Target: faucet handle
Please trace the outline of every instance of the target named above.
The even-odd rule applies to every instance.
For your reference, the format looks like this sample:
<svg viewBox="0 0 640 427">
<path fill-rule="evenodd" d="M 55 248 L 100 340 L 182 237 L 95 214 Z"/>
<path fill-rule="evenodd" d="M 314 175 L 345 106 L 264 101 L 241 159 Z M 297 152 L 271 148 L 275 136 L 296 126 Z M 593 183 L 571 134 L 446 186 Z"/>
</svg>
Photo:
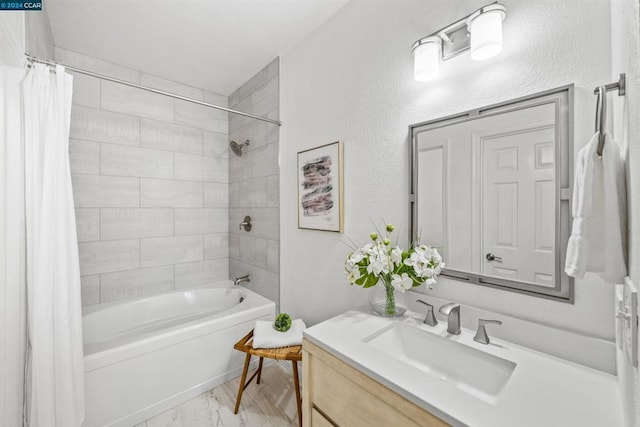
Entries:
<svg viewBox="0 0 640 427">
<path fill-rule="evenodd" d="M 250 216 L 245 216 L 243 220 L 239 225 L 239 230 L 245 229 L 244 230 L 247 232 L 251 231 L 252 227 L 252 220 Z"/>
<path fill-rule="evenodd" d="M 417 302 L 421 303 L 427 306 L 427 311 L 425 319 L 423 323 L 428 325 L 431 326 L 435 326 L 439 323 L 435 317 L 434 312 L 434 306 L 422 300 L 418 299 Z"/>
<path fill-rule="evenodd" d="M 490 343 L 490 340 L 486 332 L 485 325 L 488 324 L 494 324 L 501 325 L 503 321 L 496 320 L 478 319 L 478 328 L 476 333 L 474 337 L 474 341 L 481 343 L 486 345 Z"/>
</svg>

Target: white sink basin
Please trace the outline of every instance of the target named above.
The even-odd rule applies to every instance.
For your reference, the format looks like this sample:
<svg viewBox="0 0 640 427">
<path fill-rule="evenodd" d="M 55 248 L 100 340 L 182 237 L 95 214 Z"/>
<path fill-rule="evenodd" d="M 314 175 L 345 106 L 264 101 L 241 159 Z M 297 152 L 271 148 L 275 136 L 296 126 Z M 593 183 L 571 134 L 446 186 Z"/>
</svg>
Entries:
<svg viewBox="0 0 640 427">
<path fill-rule="evenodd" d="M 362 340 L 377 350 L 386 354 L 439 379 L 450 383 L 459 389 L 471 395 L 489 403 L 494 403 L 515 369 L 516 363 L 493 355 L 454 341 L 448 338 L 437 335 L 403 323 L 395 322 Z"/>
</svg>

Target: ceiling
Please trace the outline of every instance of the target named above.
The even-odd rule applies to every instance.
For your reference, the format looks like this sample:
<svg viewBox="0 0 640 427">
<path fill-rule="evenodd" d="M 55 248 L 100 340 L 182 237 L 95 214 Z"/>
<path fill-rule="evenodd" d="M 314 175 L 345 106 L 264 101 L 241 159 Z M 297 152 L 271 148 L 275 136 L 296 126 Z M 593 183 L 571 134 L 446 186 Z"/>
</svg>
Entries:
<svg viewBox="0 0 640 427">
<path fill-rule="evenodd" d="M 345 4 L 349 0 L 156 0 L 134 1 L 94 0 L 47 0 L 46 6 L 56 46 L 189 85 L 210 90 L 228 96 L 274 58 L 286 52 L 304 39 Z"/>
</svg>

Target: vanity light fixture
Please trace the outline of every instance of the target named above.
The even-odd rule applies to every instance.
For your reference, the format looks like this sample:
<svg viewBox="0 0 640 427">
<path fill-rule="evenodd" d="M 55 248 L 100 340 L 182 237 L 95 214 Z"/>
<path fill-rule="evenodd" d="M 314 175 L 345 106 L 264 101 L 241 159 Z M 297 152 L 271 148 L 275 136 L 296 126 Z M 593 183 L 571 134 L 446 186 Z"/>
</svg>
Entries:
<svg viewBox="0 0 640 427">
<path fill-rule="evenodd" d="M 414 78 L 418 81 L 427 81 L 435 78 L 438 74 L 440 61 L 444 61 L 456 56 L 468 50 L 471 52 L 471 60 L 483 60 L 488 59 L 500 53 L 502 49 L 502 22 L 506 15 L 504 6 L 496 2 L 485 6 L 475 11 L 469 15 L 457 21 L 426 37 L 420 39 L 411 46 L 414 57 Z"/>
<path fill-rule="evenodd" d="M 434 79 L 438 75 L 439 69 L 442 45 L 442 38 L 435 36 L 433 37 L 429 37 L 419 40 L 413 50 L 414 54 L 414 78 L 418 81 L 426 81 Z"/>
</svg>

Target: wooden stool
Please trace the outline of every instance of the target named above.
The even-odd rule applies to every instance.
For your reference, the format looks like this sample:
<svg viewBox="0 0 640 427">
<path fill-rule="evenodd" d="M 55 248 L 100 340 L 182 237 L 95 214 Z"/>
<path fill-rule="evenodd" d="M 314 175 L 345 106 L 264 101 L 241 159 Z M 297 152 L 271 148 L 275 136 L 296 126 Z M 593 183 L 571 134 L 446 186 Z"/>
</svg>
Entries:
<svg viewBox="0 0 640 427">
<path fill-rule="evenodd" d="M 263 358 L 268 358 L 278 360 L 292 360 L 294 385 L 296 396 L 297 409 L 299 425 L 301 427 L 302 423 L 301 401 L 299 379 L 297 362 L 302 360 L 302 345 L 270 349 L 256 349 L 252 347 L 253 329 L 249 333 L 234 345 L 234 349 L 241 351 L 246 353 L 245 362 L 235 407 L 234 414 L 238 413 L 239 408 L 243 392 L 257 374 L 257 384 L 260 384 L 261 373 L 263 365 Z M 247 382 L 246 379 L 249 366 L 252 355 L 259 356 L 259 366 L 257 370 Z"/>
</svg>

